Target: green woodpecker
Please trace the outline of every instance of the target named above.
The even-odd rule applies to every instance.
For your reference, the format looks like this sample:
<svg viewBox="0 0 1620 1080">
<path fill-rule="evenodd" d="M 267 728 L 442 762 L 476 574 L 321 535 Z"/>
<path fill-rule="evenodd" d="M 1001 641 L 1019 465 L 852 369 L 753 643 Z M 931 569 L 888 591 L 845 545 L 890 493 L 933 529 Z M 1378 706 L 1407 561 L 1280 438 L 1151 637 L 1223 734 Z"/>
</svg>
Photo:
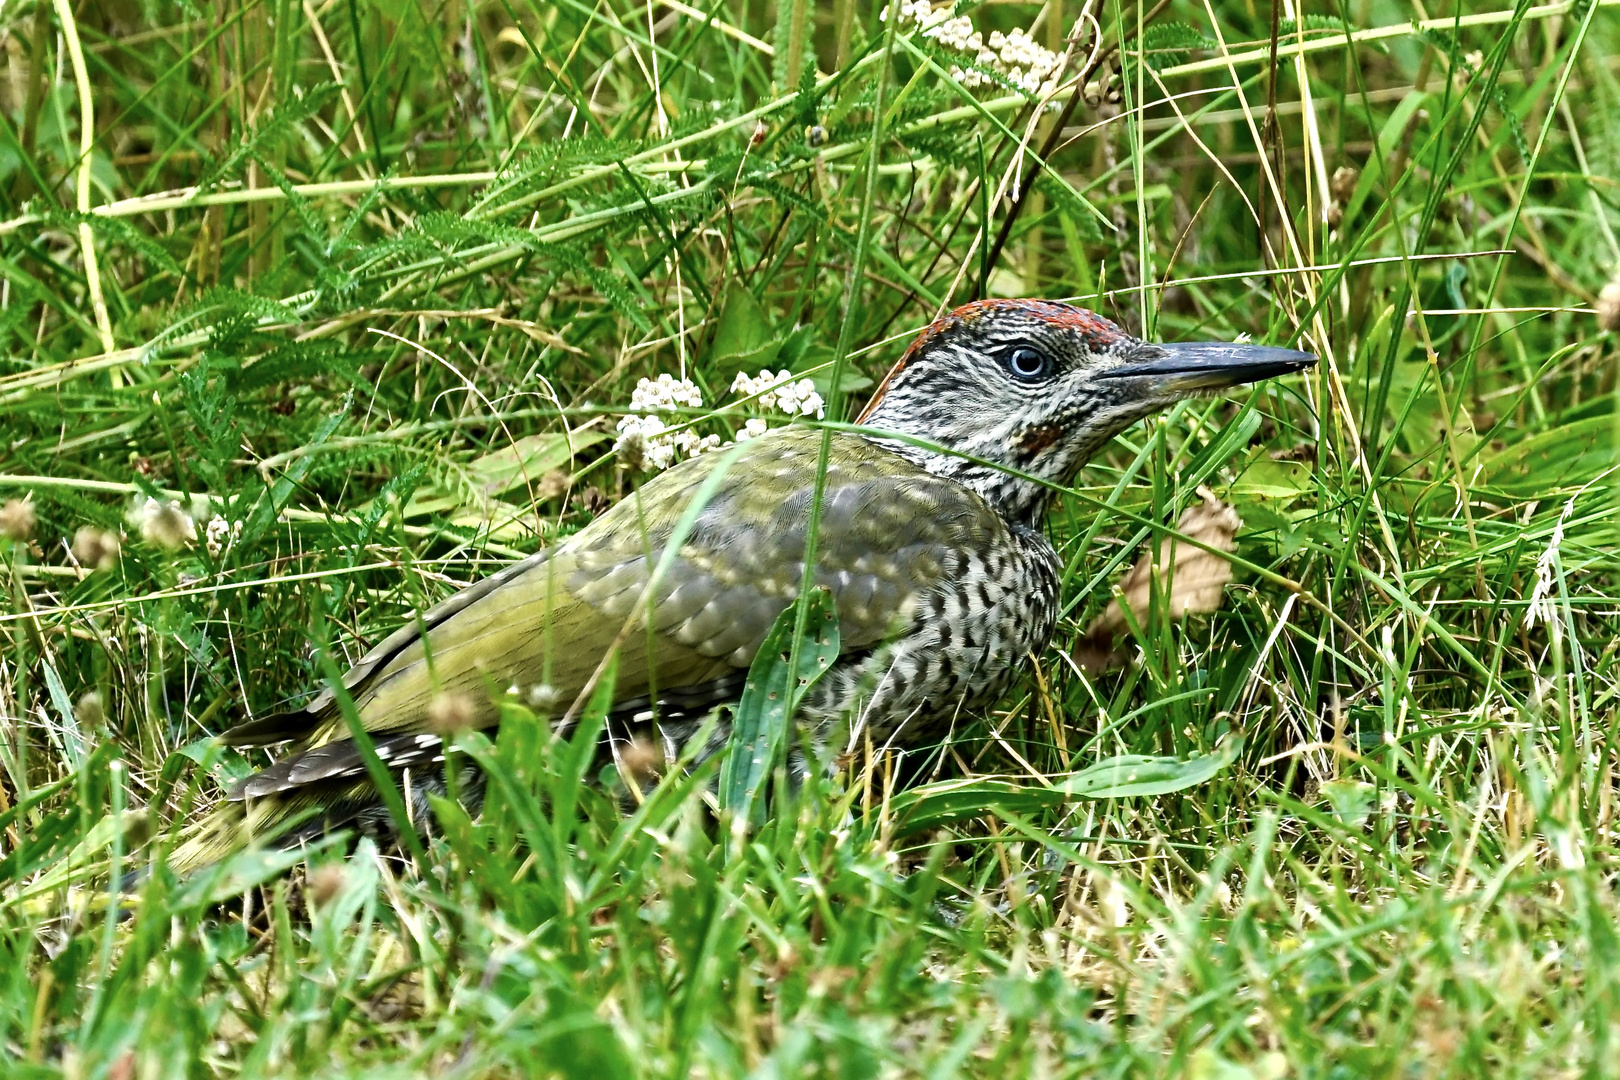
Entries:
<svg viewBox="0 0 1620 1080">
<path fill-rule="evenodd" d="M 1150 344 L 1083 308 L 1042 300 L 991 300 L 961 306 L 926 328 L 889 373 L 860 418 L 866 432 L 833 431 L 821 495 L 814 579 L 835 597 L 842 649 L 832 669 L 811 688 L 796 714 L 813 744 L 835 755 L 865 739 L 898 750 L 931 746 L 957 716 L 987 707 L 1008 689 L 1024 658 L 1047 647 L 1059 612 L 1060 561 L 1041 528 L 1054 492 L 1071 483 L 1081 465 L 1123 428 L 1179 399 L 1308 368 L 1316 358 L 1290 349 L 1231 343 Z M 442 790 L 442 723 L 434 703 L 459 701 L 460 725 L 494 726 L 501 694 L 561 715 L 573 705 L 609 652 L 618 650 L 611 724 L 654 728 L 672 760 L 701 729 L 711 732 L 699 757 L 724 746 L 730 731 L 718 707 L 737 701 L 748 666 L 773 622 L 800 590 L 823 432 L 795 425 L 680 463 L 569 538 L 456 594 L 383 640 L 342 678 L 381 760 L 403 777 L 414 814 L 426 814 L 428 793 Z M 386 819 L 331 687 L 301 708 L 239 724 L 222 737 L 232 747 L 290 745 L 279 761 L 240 782 L 176 850 L 173 865 L 194 868 L 317 811 L 280 842 L 296 842 L 340 826 L 377 826 Z M 666 559 L 665 546 L 705 483 L 711 489 L 678 550 Z"/>
</svg>

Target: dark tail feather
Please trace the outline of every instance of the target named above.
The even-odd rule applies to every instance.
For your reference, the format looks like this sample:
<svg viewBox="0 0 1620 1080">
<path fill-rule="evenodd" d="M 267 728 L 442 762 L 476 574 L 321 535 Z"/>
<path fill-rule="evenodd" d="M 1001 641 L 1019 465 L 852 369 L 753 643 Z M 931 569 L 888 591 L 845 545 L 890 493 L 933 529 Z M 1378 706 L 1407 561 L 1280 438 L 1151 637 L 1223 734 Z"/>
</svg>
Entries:
<svg viewBox="0 0 1620 1080">
<path fill-rule="evenodd" d="M 309 735 L 313 727 L 320 722 L 320 717 L 306 709 L 297 709 L 272 714 L 236 724 L 218 736 L 224 745 L 236 747 L 248 747 L 267 746 L 289 741 Z"/>
<path fill-rule="evenodd" d="M 187 829 L 167 861 L 176 872 L 187 874 L 228 857 L 257 842 L 280 848 L 293 848 L 333 832 L 352 828 L 385 844 L 396 839 L 395 824 L 368 777 L 359 771 L 342 779 L 314 783 L 256 798 L 228 798 Z M 410 816 L 418 829 L 425 825 L 431 813 L 428 795 L 444 795 L 443 776 L 432 769 L 409 773 L 411 781 L 407 797 Z M 472 809 L 481 804 L 484 782 L 482 773 L 470 768 L 462 770 L 458 794 Z"/>
</svg>

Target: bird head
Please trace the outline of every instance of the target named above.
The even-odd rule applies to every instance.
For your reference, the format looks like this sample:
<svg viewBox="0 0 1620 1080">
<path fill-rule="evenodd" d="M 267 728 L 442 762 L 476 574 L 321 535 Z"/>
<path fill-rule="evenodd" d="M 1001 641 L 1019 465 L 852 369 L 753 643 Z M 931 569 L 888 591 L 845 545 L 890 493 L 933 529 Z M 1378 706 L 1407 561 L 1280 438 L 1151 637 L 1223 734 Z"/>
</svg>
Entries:
<svg viewBox="0 0 1620 1080">
<path fill-rule="evenodd" d="M 1037 524 L 1051 496 L 1050 484 L 1069 485 L 1082 465 L 1128 425 L 1181 399 L 1305 369 L 1317 361 L 1307 352 L 1252 344 L 1212 342 L 1156 344 L 1139 340 L 1093 312 L 1058 301 L 1026 300 L 982 300 L 958 308 L 926 327 L 882 382 L 859 420 L 868 427 L 909 437 L 885 440 L 885 445 L 929 469 L 973 487 L 1011 518 Z"/>
</svg>

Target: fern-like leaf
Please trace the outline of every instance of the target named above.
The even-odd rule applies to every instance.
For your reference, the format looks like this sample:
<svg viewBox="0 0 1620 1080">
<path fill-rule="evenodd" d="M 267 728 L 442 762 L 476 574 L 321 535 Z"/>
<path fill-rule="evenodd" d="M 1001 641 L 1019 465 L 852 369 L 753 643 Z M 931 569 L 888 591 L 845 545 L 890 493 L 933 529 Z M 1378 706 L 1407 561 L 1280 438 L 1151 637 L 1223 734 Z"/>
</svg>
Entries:
<svg viewBox="0 0 1620 1080">
<path fill-rule="evenodd" d="M 257 124 L 230 153 L 207 170 L 197 186 L 200 191 L 207 191 L 231 174 L 245 162 L 260 155 L 280 137 L 318 114 L 340 94 L 341 87 L 338 83 L 320 83 L 275 106 L 261 123 Z"/>
<path fill-rule="evenodd" d="M 1216 43 L 1192 25 L 1180 22 L 1154 23 L 1143 31 L 1141 42 L 1141 51 L 1148 66 L 1156 71 L 1186 62 L 1192 50 L 1215 48 Z"/>
</svg>

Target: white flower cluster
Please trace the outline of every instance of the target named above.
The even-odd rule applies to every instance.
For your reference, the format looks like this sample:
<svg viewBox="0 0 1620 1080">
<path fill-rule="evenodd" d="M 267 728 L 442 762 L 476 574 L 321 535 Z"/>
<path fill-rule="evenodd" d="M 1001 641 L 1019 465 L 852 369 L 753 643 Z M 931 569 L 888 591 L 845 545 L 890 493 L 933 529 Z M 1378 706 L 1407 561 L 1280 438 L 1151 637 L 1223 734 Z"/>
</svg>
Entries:
<svg viewBox="0 0 1620 1080">
<path fill-rule="evenodd" d="M 222 516 L 216 515 L 208 521 L 204 532 L 205 546 L 210 556 L 217 558 L 240 537 L 243 525 L 242 521 L 231 522 Z"/>
<path fill-rule="evenodd" d="M 768 423 L 764 418 L 758 417 L 747 418 L 742 430 L 737 433 L 736 442 L 743 442 L 764 434 L 770 429 Z"/>
<path fill-rule="evenodd" d="M 641 378 L 632 394 L 630 408 L 635 411 L 645 412 L 672 409 L 682 407 L 701 408 L 703 404 L 700 389 L 688 379 L 676 379 L 664 372 L 655 379 Z"/>
<path fill-rule="evenodd" d="M 657 414 L 683 408 L 703 408 L 702 395 L 696 384 L 686 379 L 676 379 L 666 373 L 655 379 L 641 378 L 633 392 L 630 407 L 634 411 L 620 419 L 617 428 L 619 435 L 614 448 L 626 466 L 636 470 L 663 471 L 680 459 L 694 456 L 719 447 L 722 443 L 717 435 L 701 436 L 689 426 L 668 423 Z"/>
<path fill-rule="evenodd" d="M 142 496 L 136 498 L 126 517 L 145 542 L 168 551 L 177 551 L 194 545 L 198 539 L 198 524 L 202 522 L 202 538 L 209 556 L 218 557 L 242 535 L 243 521 L 232 522 L 215 510 L 220 501 L 198 493 L 185 502 Z M 118 543 L 116 536 L 87 528 L 79 531 L 75 538 L 75 554 L 84 564 L 102 568 L 117 555 Z"/>
<path fill-rule="evenodd" d="M 678 419 L 667 422 L 660 414 L 683 408 L 702 409 L 701 391 L 693 382 L 664 374 L 655 379 L 641 378 L 632 394 L 630 413 L 619 420 L 615 451 L 624 467 L 633 471 L 661 471 L 680 461 L 731 445 L 715 434 L 701 435 Z M 825 403 L 809 379 L 795 379 L 790 371 L 762 371 L 755 377 L 739 372 L 730 391 L 739 398 L 752 399 L 763 410 L 778 412 L 790 418 L 801 416 L 825 417 Z M 735 437 L 739 443 L 763 434 L 771 427 L 764 417 L 750 417 Z"/>
<path fill-rule="evenodd" d="M 809 378 L 794 380 L 791 372 L 783 370 L 774 374 L 767 369 L 761 371 L 756 378 L 741 372 L 736 376 L 731 387 L 732 394 L 745 398 L 756 398 L 760 407 L 767 410 L 778 410 L 789 416 L 812 415 L 819 419 L 825 415 L 824 401 Z"/>
<path fill-rule="evenodd" d="M 899 6 L 899 28 L 920 27 L 923 35 L 943 47 L 968 57 L 976 67 L 953 66 L 950 74 L 968 89 L 996 86 L 998 81 L 984 73 L 984 68 L 996 72 L 1029 94 L 1048 97 L 1057 91 L 1062 63 L 1061 55 L 1035 42 L 1026 31 L 1016 29 L 1007 34 L 992 30 L 987 40 L 974 26 L 967 15 L 937 19 L 928 0 L 902 0 Z"/>
</svg>

